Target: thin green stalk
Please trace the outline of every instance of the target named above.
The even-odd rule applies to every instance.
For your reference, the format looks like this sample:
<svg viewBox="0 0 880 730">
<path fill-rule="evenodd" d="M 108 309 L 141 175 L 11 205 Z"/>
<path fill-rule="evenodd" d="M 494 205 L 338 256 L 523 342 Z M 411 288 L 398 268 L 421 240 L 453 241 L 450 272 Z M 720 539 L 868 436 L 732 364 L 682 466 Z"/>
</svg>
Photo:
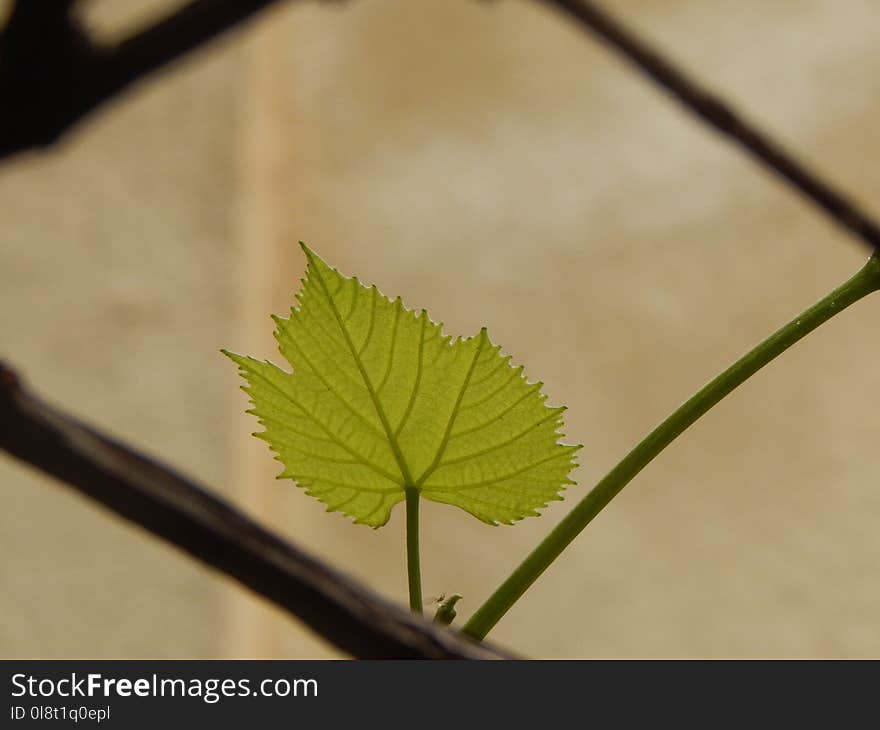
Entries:
<svg viewBox="0 0 880 730">
<path fill-rule="evenodd" d="M 769 337 L 715 378 L 675 411 L 643 440 L 588 493 L 515 570 L 474 614 L 461 630 L 476 639 L 483 639 L 508 610 L 591 521 L 637 474 L 677 437 L 728 394 L 776 357 L 823 323 L 866 295 L 880 288 L 880 259 L 876 253 L 856 275 Z"/>
<path fill-rule="evenodd" d="M 419 532 L 419 490 L 407 486 L 405 490 L 406 496 L 406 529 L 407 563 L 409 594 L 410 607 L 413 612 L 419 613 L 423 611 L 420 569 Z"/>
</svg>

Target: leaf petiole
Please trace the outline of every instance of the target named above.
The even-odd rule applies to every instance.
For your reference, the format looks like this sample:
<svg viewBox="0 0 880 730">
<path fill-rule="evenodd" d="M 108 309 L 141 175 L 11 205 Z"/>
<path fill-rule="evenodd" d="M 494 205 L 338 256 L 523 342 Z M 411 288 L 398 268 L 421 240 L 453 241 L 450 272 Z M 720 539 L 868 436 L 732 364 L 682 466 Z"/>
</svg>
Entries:
<svg viewBox="0 0 880 730">
<path fill-rule="evenodd" d="M 462 631 L 477 639 L 483 639 L 510 608 L 604 507 L 650 462 L 691 425 L 727 395 L 783 352 L 823 323 L 863 297 L 880 288 L 880 257 L 875 253 L 863 268 L 850 279 L 758 345 L 706 385 L 668 417 L 618 463 L 570 512 L 526 558 L 463 626 Z"/>
<path fill-rule="evenodd" d="M 421 613 L 423 609 L 420 569 L 419 534 L 419 490 L 413 487 L 406 487 L 405 491 L 406 497 L 406 542 L 407 564 L 410 609 L 416 613 Z"/>
</svg>

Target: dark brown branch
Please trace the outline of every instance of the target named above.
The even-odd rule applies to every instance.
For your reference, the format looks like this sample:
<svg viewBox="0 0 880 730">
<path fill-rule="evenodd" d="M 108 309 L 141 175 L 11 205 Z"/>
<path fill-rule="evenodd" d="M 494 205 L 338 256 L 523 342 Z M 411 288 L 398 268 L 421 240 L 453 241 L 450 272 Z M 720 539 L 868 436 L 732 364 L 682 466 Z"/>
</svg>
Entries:
<svg viewBox="0 0 880 730">
<path fill-rule="evenodd" d="M 871 216 L 794 158 L 779 144 L 744 118 L 727 103 L 696 82 L 659 52 L 589 0 L 538 0 L 573 19 L 583 28 L 594 33 L 681 103 L 684 108 L 743 148 L 758 162 L 782 178 L 823 211 L 836 223 L 874 248 L 880 247 L 880 226 Z"/>
<path fill-rule="evenodd" d="M 246 20 L 279 0 L 193 0 L 167 17 L 140 31 L 113 47 L 100 47 L 78 26 L 73 0 L 17 0 L 0 41 L 0 159 L 23 150 L 51 145 L 79 120 L 128 87 Z"/>
<path fill-rule="evenodd" d="M 418 617 L 387 601 L 260 526 L 186 477 L 77 421 L 30 394 L 11 370 L 0 363 L 0 448 L 64 482 L 91 499 L 181 549 L 284 608 L 337 647 L 359 658 L 445 658 L 476 659 L 507 658 L 499 651 Z"/>
</svg>

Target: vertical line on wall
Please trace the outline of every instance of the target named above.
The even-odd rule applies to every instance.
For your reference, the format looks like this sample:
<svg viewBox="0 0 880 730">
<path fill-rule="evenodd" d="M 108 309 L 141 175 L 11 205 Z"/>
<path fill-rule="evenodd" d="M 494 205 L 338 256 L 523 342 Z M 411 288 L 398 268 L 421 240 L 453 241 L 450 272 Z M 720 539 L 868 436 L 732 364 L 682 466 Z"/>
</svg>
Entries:
<svg viewBox="0 0 880 730">
<path fill-rule="evenodd" d="M 238 249 L 237 253 L 238 319 L 233 350 L 268 358 L 275 349 L 269 315 L 274 309 L 273 293 L 277 282 L 278 225 L 272 183 L 281 135 L 278 128 L 276 81 L 280 56 L 277 52 L 281 40 L 278 13 L 272 12 L 258 22 L 247 41 L 246 66 L 241 94 L 239 128 L 239 192 L 236 202 Z M 270 470 L 276 463 L 267 457 L 265 445 L 248 435 L 257 429 L 253 417 L 243 413 L 241 393 L 236 400 L 233 443 L 233 492 L 235 500 L 258 520 L 263 521 L 273 512 L 273 475 Z M 237 591 L 231 597 L 225 655 L 246 658 L 270 658 L 276 655 L 271 612 L 249 593 Z"/>
</svg>

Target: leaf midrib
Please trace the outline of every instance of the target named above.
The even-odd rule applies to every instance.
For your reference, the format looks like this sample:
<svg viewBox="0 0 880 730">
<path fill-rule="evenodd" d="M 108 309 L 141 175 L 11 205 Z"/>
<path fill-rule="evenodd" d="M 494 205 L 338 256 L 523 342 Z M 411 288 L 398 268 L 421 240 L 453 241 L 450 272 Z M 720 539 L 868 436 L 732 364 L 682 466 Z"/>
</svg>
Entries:
<svg viewBox="0 0 880 730">
<path fill-rule="evenodd" d="M 389 421 L 356 348 L 342 319 L 335 302 L 330 294 L 326 283 L 318 267 L 309 255 L 313 270 L 334 314 L 335 318 L 357 367 L 366 386 L 372 402 L 385 432 L 394 457 L 400 470 L 405 488 L 414 486 L 414 480 L 392 429 Z"/>
</svg>

